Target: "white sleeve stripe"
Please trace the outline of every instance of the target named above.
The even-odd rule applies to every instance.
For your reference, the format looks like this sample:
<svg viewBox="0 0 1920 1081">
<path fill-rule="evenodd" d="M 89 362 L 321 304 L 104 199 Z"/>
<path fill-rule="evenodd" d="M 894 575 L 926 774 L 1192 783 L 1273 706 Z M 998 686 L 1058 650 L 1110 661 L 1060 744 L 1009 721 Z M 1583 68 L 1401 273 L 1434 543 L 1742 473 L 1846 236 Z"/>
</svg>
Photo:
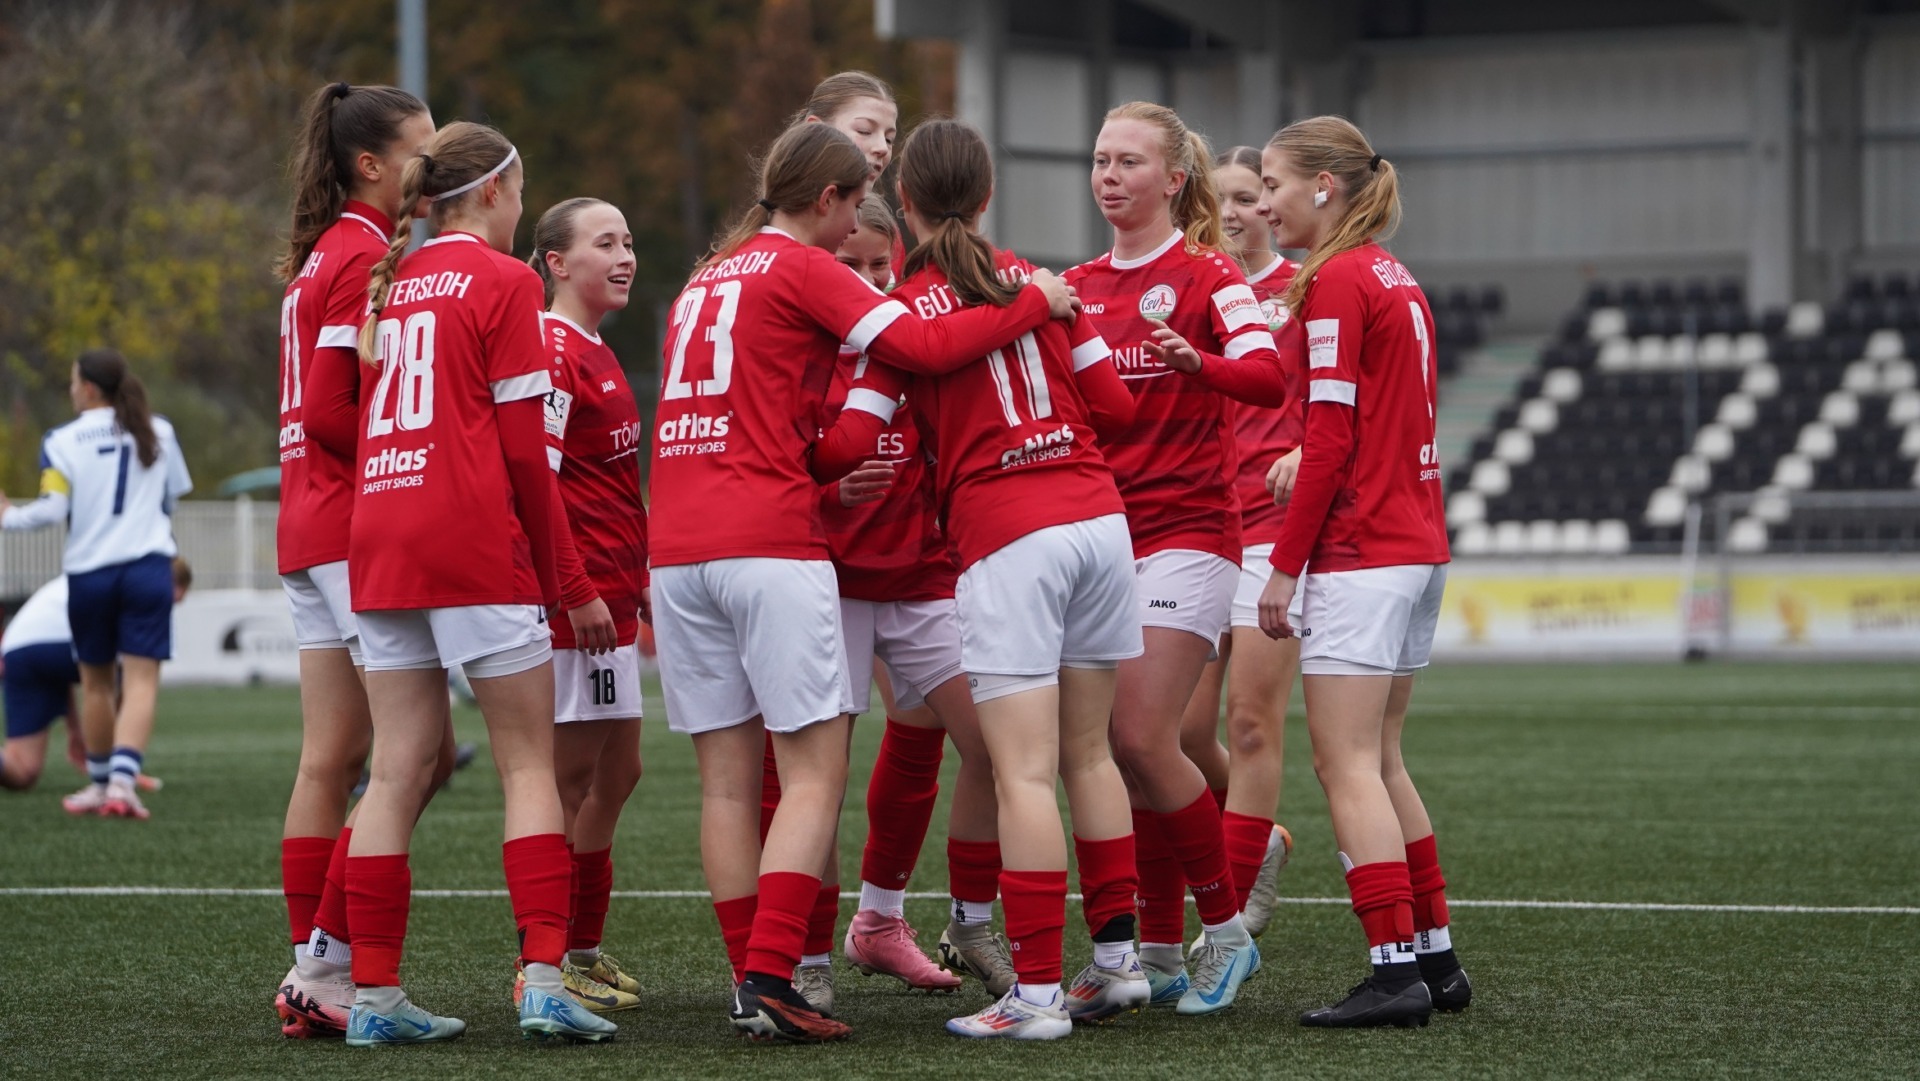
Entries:
<svg viewBox="0 0 1920 1081">
<path fill-rule="evenodd" d="M 846 346 L 860 352 L 866 352 L 874 339 L 898 318 L 909 314 L 908 309 L 898 301 L 888 299 L 869 311 L 851 330 L 845 338 Z"/>
<path fill-rule="evenodd" d="M 1270 330 L 1261 329 L 1236 335 L 1227 342 L 1223 354 L 1229 359 L 1237 360 L 1256 350 L 1263 349 L 1277 352 L 1277 345 L 1273 338 Z"/>
<path fill-rule="evenodd" d="M 535 397 L 545 396 L 552 388 L 550 373 L 544 370 L 495 381 L 490 384 L 493 400 L 498 404 Z"/>
<path fill-rule="evenodd" d="M 894 399 L 868 388 L 854 388 L 849 393 L 845 408 L 867 412 L 890 424 L 894 417 L 898 402 Z"/>
<path fill-rule="evenodd" d="M 1072 367 L 1075 372 L 1082 371 L 1112 356 L 1110 348 L 1103 338 L 1097 337 L 1073 347 L 1071 355 Z"/>
<path fill-rule="evenodd" d="M 351 324 L 322 327 L 317 339 L 316 348 L 357 348 L 360 328 Z"/>
<path fill-rule="evenodd" d="M 561 471 L 563 460 L 563 454 L 560 449 L 549 445 L 546 449 L 549 465 L 553 472 L 557 473 Z"/>
<path fill-rule="evenodd" d="M 1341 403 L 1350 406 L 1356 406 L 1357 392 L 1357 384 L 1349 381 L 1329 379 L 1319 379 L 1310 381 L 1308 402 L 1324 401 Z"/>
</svg>

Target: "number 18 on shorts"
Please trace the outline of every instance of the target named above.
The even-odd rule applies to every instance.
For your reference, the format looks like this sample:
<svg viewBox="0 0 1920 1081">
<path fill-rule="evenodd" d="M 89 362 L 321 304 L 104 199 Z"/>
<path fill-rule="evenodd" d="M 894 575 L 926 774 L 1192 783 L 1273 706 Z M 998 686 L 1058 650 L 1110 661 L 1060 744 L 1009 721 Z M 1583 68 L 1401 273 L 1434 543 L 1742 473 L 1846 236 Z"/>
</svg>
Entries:
<svg viewBox="0 0 1920 1081">
<path fill-rule="evenodd" d="M 593 656 L 575 648 L 554 651 L 555 723 L 638 718 L 642 716 L 640 659 L 637 644 L 627 644 L 607 653 Z"/>
</svg>

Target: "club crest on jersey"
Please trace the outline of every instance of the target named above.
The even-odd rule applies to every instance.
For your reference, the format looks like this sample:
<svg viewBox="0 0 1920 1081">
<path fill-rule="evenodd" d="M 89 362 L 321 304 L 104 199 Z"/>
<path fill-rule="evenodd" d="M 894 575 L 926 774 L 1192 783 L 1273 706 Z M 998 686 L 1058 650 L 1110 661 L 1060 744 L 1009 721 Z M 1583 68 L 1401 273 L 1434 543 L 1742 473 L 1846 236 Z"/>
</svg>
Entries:
<svg viewBox="0 0 1920 1081">
<path fill-rule="evenodd" d="M 1139 311 L 1142 317 L 1163 323 L 1174 311 L 1177 301 L 1177 295 L 1173 287 L 1163 284 L 1157 284 L 1144 293 L 1139 302 Z"/>
<path fill-rule="evenodd" d="M 1277 298 L 1270 298 L 1261 302 L 1261 306 L 1271 331 L 1277 332 L 1284 327 L 1290 318 L 1290 311 L 1284 302 Z"/>
</svg>

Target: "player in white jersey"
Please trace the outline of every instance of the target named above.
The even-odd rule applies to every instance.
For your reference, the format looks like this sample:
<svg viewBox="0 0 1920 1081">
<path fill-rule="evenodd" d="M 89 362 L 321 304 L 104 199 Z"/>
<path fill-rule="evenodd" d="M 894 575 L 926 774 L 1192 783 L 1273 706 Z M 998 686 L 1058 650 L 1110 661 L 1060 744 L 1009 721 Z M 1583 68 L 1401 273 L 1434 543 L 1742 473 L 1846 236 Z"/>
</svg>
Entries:
<svg viewBox="0 0 1920 1081">
<path fill-rule="evenodd" d="M 5 509 L 0 526 L 9 530 L 37 530 L 65 520 L 69 528 L 62 568 L 69 578 L 68 612 L 83 690 L 81 720 L 90 784 L 62 801 L 69 813 L 148 818 L 135 787 L 154 720 L 160 662 L 170 657 L 173 592 L 171 562 L 177 552 L 169 519 L 174 503 L 193 486 L 170 422 L 151 413 L 143 385 L 116 350 L 98 349 L 82 353 L 73 368 L 69 391 L 78 419 L 51 431 L 43 440 L 41 495 L 33 504 Z M 115 710 L 116 661 L 119 667 L 120 706 Z"/>
<path fill-rule="evenodd" d="M 0 640 L 0 684 L 4 689 L 6 743 L 0 754 L 0 788 L 25 792 L 36 784 L 44 766 L 48 729 L 63 716 L 78 729 L 71 695 L 81 676 L 74 660 L 72 635 L 67 612 L 69 589 L 67 576 L 61 574 L 35 591 L 8 622 Z M 177 557 L 172 561 L 174 603 L 181 601 L 192 584 L 192 570 L 184 559 Z M 156 788 L 159 781 L 141 777 Z"/>
</svg>

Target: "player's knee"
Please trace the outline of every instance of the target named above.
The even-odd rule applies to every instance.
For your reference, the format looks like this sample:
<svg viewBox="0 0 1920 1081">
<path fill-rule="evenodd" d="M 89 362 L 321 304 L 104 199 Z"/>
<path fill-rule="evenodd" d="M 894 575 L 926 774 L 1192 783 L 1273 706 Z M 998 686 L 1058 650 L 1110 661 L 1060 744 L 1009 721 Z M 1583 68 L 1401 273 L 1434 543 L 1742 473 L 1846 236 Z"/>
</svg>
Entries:
<svg viewBox="0 0 1920 1081">
<path fill-rule="evenodd" d="M 1231 751 L 1234 756 L 1263 757 L 1278 753 L 1280 745 L 1277 727 L 1262 711 L 1244 706 L 1230 709 L 1228 716 L 1228 734 Z"/>
<path fill-rule="evenodd" d="M 637 787 L 643 772 L 642 763 L 636 755 L 632 760 L 603 760 L 589 782 L 594 796 L 615 804 L 623 803 Z"/>
</svg>

